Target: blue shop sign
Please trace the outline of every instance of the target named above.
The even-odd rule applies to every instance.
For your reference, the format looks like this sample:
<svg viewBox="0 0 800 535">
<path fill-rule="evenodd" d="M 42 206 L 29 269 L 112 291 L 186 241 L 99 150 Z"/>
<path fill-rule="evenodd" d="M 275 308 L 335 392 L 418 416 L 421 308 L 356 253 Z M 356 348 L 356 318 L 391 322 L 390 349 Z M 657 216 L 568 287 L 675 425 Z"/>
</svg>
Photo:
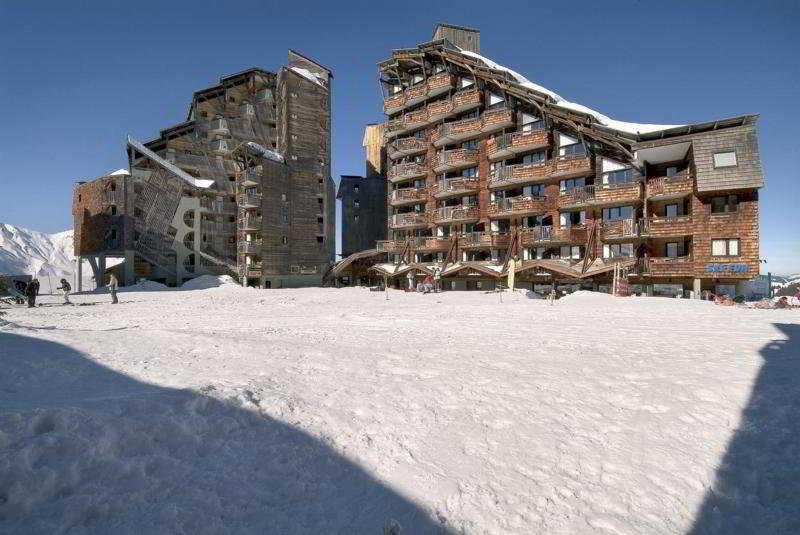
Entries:
<svg viewBox="0 0 800 535">
<path fill-rule="evenodd" d="M 707 263 L 705 271 L 708 272 L 712 272 L 716 273 L 723 272 L 744 273 L 749 272 L 749 265 L 741 263 L 730 263 L 732 264 L 724 263 L 713 263 L 708 265 Z"/>
</svg>

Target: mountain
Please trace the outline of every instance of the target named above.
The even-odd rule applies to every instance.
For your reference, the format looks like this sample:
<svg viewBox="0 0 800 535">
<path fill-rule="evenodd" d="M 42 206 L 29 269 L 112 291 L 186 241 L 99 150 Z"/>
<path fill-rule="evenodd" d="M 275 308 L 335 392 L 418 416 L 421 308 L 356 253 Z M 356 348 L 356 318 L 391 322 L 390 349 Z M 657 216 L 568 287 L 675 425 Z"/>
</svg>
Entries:
<svg viewBox="0 0 800 535">
<path fill-rule="evenodd" d="M 60 279 L 64 278 L 73 283 L 75 267 L 73 249 L 73 230 L 68 230 L 53 234 L 48 234 L 7 224 L 0 224 L 0 274 L 19 275 L 32 275 L 40 280 L 42 293 L 49 293 L 58 286 Z"/>
</svg>

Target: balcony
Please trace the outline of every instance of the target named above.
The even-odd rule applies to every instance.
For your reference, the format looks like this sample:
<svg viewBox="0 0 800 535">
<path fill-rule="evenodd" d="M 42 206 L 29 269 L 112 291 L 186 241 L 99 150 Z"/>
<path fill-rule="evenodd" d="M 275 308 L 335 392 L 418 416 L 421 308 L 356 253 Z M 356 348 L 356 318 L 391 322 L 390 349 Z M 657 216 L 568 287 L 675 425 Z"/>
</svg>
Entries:
<svg viewBox="0 0 800 535">
<path fill-rule="evenodd" d="M 397 139 L 387 144 L 387 153 L 390 159 L 397 159 L 405 156 L 417 154 L 425 152 L 427 149 L 427 145 L 424 140 L 412 137 Z"/>
<path fill-rule="evenodd" d="M 642 273 L 655 277 L 657 276 L 664 277 L 692 277 L 695 273 L 695 268 L 692 256 L 687 254 L 687 256 L 671 257 L 652 257 L 640 259 L 639 264 Z"/>
<path fill-rule="evenodd" d="M 258 186 L 260 183 L 263 170 L 261 166 L 259 166 L 254 168 L 246 170 L 237 175 L 237 182 L 240 186 L 247 187 Z"/>
<path fill-rule="evenodd" d="M 641 202 L 641 183 L 637 181 L 624 183 L 597 185 L 589 185 L 560 191 L 559 198 L 559 208 L 569 208 L 591 205 L 596 206 L 635 204 Z"/>
<path fill-rule="evenodd" d="M 454 87 L 454 78 L 449 72 L 443 72 L 428 78 L 426 85 L 427 96 L 431 97 L 439 95 L 448 91 Z"/>
<path fill-rule="evenodd" d="M 508 158 L 521 153 L 549 147 L 550 143 L 550 139 L 549 132 L 545 129 L 538 129 L 529 131 L 509 133 L 500 135 L 488 140 L 487 145 L 487 156 L 490 161 L 494 161 Z"/>
<path fill-rule="evenodd" d="M 456 178 L 441 180 L 432 188 L 432 193 L 435 198 L 440 199 L 457 196 L 469 195 L 476 193 L 479 189 L 479 178 L 465 178 Z"/>
<path fill-rule="evenodd" d="M 655 200 L 665 200 L 685 197 L 693 192 L 693 178 L 686 170 L 672 177 L 660 177 L 648 179 L 646 185 L 646 195 L 648 199 Z"/>
<path fill-rule="evenodd" d="M 406 98 L 405 92 L 401 91 L 385 98 L 384 101 L 384 112 L 387 114 L 391 114 L 401 110 L 405 106 L 405 102 Z"/>
<path fill-rule="evenodd" d="M 499 217 L 520 216 L 536 214 L 544 214 L 546 210 L 544 197 L 534 196 L 518 196 L 509 198 L 499 199 L 489 204 L 488 209 L 488 213 L 489 217 Z"/>
<path fill-rule="evenodd" d="M 240 269 L 241 274 L 245 277 L 260 277 L 262 274 L 262 262 L 250 262 L 252 263 L 242 265 Z"/>
<path fill-rule="evenodd" d="M 415 250 L 419 251 L 442 252 L 447 252 L 452 244 L 452 238 L 446 237 L 414 237 L 412 244 Z"/>
<path fill-rule="evenodd" d="M 208 127 L 208 132 L 215 134 L 225 135 L 229 133 L 229 130 L 226 119 L 222 118 L 217 118 L 210 121 Z"/>
<path fill-rule="evenodd" d="M 600 230 L 600 238 L 603 242 L 621 239 L 626 239 L 637 238 L 640 233 L 640 226 L 636 219 L 626 219 L 614 221 L 603 221 Z"/>
<path fill-rule="evenodd" d="M 520 242 L 523 247 L 541 245 L 551 243 L 564 243 L 569 242 L 570 235 L 569 228 L 557 228 L 550 226 L 534 226 L 536 227 L 525 228 L 520 231 Z"/>
<path fill-rule="evenodd" d="M 664 238 L 690 236 L 694 233 L 694 228 L 691 215 L 685 215 L 673 217 L 652 217 L 641 220 L 641 235 L 651 238 Z"/>
<path fill-rule="evenodd" d="M 392 138 L 404 133 L 408 131 L 408 127 L 407 129 L 405 123 L 403 116 L 398 118 L 388 120 L 385 125 L 384 134 L 386 138 Z"/>
<path fill-rule="evenodd" d="M 450 98 L 449 99 L 441 100 L 431 103 L 427 107 L 427 116 L 428 122 L 434 122 L 442 120 L 453 115 L 454 113 L 453 102 Z"/>
<path fill-rule="evenodd" d="M 247 255 L 252 254 L 258 254 L 262 247 L 262 241 L 243 241 L 238 244 L 238 249 L 239 253 Z"/>
<path fill-rule="evenodd" d="M 511 241 L 511 234 L 502 232 L 474 232 L 463 234 L 459 239 L 459 243 L 460 247 L 468 249 L 473 248 L 507 248 Z"/>
<path fill-rule="evenodd" d="M 403 118 L 404 128 L 407 130 L 415 130 L 427 125 L 430 121 L 427 107 L 404 114 Z"/>
<path fill-rule="evenodd" d="M 479 210 L 478 206 L 468 206 L 459 205 L 440 208 L 434 212 L 433 219 L 435 223 L 451 223 L 476 222 L 479 218 Z"/>
<path fill-rule="evenodd" d="M 433 133 L 432 139 L 434 146 L 439 147 L 477 136 L 481 133 L 482 121 L 480 117 L 474 117 L 440 125 L 438 129 Z"/>
<path fill-rule="evenodd" d="M 512 185 L 523 185 L 547 180 L 550 176 L 553 168 L 552 160 L 528 164 L 520 164 L 505 166 L 495 170 L 490 178 L 489 188 L 495 189 L 505 187 Z"/>
<path fill-rule="evenodd" d="M 384 240 L 376 242 L 376 250 L 380 252 L 396 253 L 401 252 L 405 247 L 407 243 L 405 240 Z"/>
<path fill-rule="evenodd" d="M 409 228 L 422 228 L 428 226 L 428 220 L 425 213 L 421 213 L 409 212 L 410 213 L 395 214 L 389 217 L 388 222 L 389 226 L 394 229 Z"/>
<path fill-rule="evenodd" d="M 426 168 L 420 164 L 411 162 L 392 166 L 387 175 L 388 180 L 393 183 L 404 181 L 426 176 L 427 172 Z"/>
<path fill-rule="evenodd" d="M 586 155 L 566 155 L 564 156 L 558 156 L 554 161 L 552 176 L 560 179 L 587 175 L 593 173 L 592 159 Z"/>
<path fill-rule="evenodd" d="M 235 232 L 237 224 L 225 221 L 218 221 L 207 219 L 201 219 L 200 226 L 201 231 L 207 233 L 216 233 L 231 234 Z"/>
<path fill-rule="evenodd" d="M 201 208 L 207 211 L 220 214 L 236 214 L 238 207 L 236 203 L 223 200 L 220 198 L 215 198 L 203 197 L 200 201 Z"/>
<path fill-rule="evenodd" d="M 256 209 L 261 207 L 261 202 L 262 198 L 260 194 L 242 194 L 237 197 L 238 205 L 243 208 L 248 209 Z"/>
<path fill-rule="evenodd" d="M 392 191 L 388 197 L 388 201 L 391 206 L 400 206 L 413 204 L 424 203 L 427 197 L 426 190 L 421 188 L 405 188 Z"/>
<path fill-rule="evenodd" d="M 262 217 L 251 216 L 253 217 L 244 217 L 239 219 L 237 225 L 239 230 L 248 231 L 260 231 L 262 227 Z"/>
<path fill-rule="evenodd" d="M 447 151 L 439 151 L 434 162 L 434 169 L 435 173 L 439 174 L 460 169 L 477 166 L 478 158 L 478 151 L 469 149 L 456 149 Z"/>
<path fill-rule="evenodd" d="M 426 82 L 421 82 L 400 92 L 390 96 L 384 99 L 384 110 L 386 114 L 391 114 L 423 101 L 427 98 L 439 95 L 448 91 L 454 87 L 453 77 L 449 73 L 445 72 L 430 77 Z"/>
<path fill-rule="evenodd" d="M 483 113 L 482 120 L 481 132 L 485 134 L 498 131 L 513 126 L 515 123 L 515 115 L 512 109 L 506 108 L 500 108 L 498 109 L 490 110 Z"/>
</svg>

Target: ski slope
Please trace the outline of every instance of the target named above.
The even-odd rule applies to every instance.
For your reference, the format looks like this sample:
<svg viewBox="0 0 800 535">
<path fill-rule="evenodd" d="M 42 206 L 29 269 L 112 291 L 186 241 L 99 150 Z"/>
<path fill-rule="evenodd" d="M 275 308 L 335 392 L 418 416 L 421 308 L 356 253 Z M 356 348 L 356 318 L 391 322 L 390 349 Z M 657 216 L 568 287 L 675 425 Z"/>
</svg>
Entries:
<svg viewBox="0 0 800 535">
<path fill-rule="evenodd" d="M 401 533 L 607 533 L 800 533 L 800 310 L 757 310 L 662 298 L 618 298 L 581 292 L 550 304 L 514 293 L 451 292 L 427 295 L 347 289 L 258 290 L 205 282 L 197 290 L 124 291 L 115 307 L 103 293 L 74 296 L 88 306 L 5 309 L 0 325 L 0 533 L 381 533 L 384 526 L 401 526 Z"/>
</svg>

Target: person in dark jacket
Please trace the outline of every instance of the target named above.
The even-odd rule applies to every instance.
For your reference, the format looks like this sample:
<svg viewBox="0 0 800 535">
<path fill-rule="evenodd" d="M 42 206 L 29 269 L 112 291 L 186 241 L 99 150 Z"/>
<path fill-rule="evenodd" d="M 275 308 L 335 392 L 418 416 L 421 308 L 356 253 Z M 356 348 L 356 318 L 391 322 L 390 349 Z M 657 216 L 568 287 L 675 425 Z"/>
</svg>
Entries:
<svg viewBox="0 0 800 535">
<path fill-rule="evenodd" d="M 56 288 L 63 291 L 64 303 L 62 304 L 71 304 L 69 300 L 69 294 L 71 290 L 71 286 L 66 279 L 60 279 L 61 286 Z"/>
<path fill-rule="evenodd" d="M 35 303 L 38 292 L 38 279 L 32 279 L 27 285 L 25 291 L 25 295 L 27 296 L 27 300 L 28 308 L 32 308 L 35 307 Z"/>
</svg>

